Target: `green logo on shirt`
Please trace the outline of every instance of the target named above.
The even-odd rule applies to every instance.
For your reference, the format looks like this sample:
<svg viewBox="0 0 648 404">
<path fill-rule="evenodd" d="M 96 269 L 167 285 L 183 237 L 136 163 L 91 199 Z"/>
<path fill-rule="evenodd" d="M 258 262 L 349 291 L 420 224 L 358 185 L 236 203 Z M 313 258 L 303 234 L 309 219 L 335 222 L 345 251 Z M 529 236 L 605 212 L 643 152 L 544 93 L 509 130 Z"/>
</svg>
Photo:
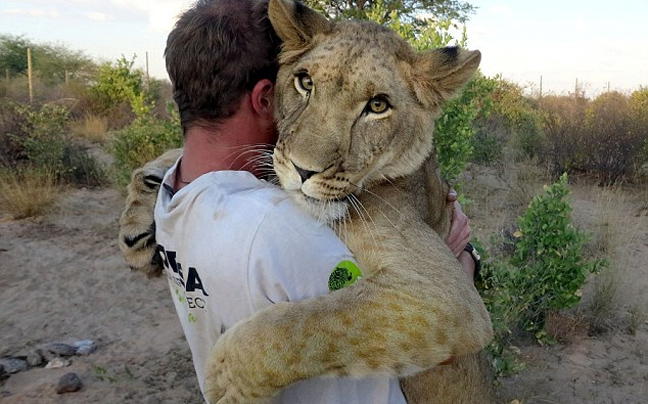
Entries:
<svg viewBox="0 0 648 404">
<path fill-rule="evenodd" d="M 330 291 L 334 291 L 355 283 L 359 279 L 364 275 L 356 264 L 349 260 L 343 261 L 336 265 L 329 278 L 328 286 Z"/>
</svg>

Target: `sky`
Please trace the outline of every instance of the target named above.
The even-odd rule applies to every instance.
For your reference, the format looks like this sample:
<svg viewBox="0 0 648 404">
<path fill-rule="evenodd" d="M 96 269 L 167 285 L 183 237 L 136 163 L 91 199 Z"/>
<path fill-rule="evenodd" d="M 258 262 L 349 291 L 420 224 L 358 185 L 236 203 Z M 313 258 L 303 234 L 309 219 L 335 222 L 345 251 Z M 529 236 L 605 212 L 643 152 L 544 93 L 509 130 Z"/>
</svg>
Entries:
<svg viewBox="0 0 648 404">
<path fill-rule="evenodd" d="M 542 92 L 562 95 L 573 92 L 577 81 L 588 96 L 595 96 L 609 89 L 628 92 L 648 84 L 648 1 L 642 0 L 560 0 L 542 0 L 467 0 L 478 9 L 467 22 L 468 47 L 482 51 L 482 72 L 488 76 L 501 75 L 506 79 L 528 87 L 529 91 L 539 91 L 542 76 Z M 162 79 L 168 78 L 164 66 L 163 55 L 166 38 L 175 21 L 176 16 L 192 4 L 194 0 L 0 0 L 0 34 L 23 35 L 34 42 L 60 44 L 74 50 L 80 50 L 97 61 L 115 61 L 123 55 L 129 59 L 136 54 L 135 66 L 145 69 L 147 52 L 150 76 Z"/>
</svg>

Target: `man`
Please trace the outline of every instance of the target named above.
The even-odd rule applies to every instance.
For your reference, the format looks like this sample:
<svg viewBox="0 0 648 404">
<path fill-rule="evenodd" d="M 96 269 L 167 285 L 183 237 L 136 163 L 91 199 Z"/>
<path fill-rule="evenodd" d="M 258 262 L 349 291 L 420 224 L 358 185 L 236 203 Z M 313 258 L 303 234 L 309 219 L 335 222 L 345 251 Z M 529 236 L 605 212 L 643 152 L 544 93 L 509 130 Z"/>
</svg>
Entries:
<svg viewBox="0 0 648 404">
<path fill-rule="evenodd" d="M 174 87 L 174 98 L 179 108 L 185 143 L 183 156 L 165 175 L 155 208 L 156 236 L 178 314 L 190 346 L 201 390 L 204 394 L 204 365 L 210 349 L 220 335 L 237 322 L 276 302 L 308 299 L 328 293 L 328 277 L 339 262 L 353 260 L 353 256 L 330 228 L 315 221 L 296 207 L 281 189 L 263 180 L 264 160 L 277 138 L 273 117 L 274 80 L 277 70 L 276 57 L 279 43 L 266 17 L 267 2 L 259 0 L 201 0 L 182 15 L 168 38 L 165 54 L 168 72 Z M 294 404 L 305 403 L 371 404 L 406 403 L 397 380 L 384 377 L 361 379 L 315 379 L 303 381 L 289 387 L 277 398 L 277 402 Z M 453 223 L 453 230 L 447 241 L 455 255 L 460 256 L 470 236 L 467 219 L 458 208 Z M 467 272 L 473 265 L 469 257 L 466 262 Z M 449 200 L 454 203 L 457 194 L 450 194 Z"/>
</svg>

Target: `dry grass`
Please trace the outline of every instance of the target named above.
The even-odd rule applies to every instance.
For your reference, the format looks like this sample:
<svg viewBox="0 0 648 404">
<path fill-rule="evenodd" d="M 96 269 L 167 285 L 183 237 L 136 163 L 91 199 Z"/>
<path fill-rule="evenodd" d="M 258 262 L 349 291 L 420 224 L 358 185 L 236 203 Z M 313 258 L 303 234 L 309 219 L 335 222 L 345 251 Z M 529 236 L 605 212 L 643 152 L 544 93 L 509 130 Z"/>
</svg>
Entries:
<svg viewBox="0 0 648 404">
<path fill-rule="evenodd" d="M 602 273 L 595 276 L 594 285 L 592 298 L 587 307 L 587 315 L 589 320 L 591 334 L 599 334 L 615 329 L 620 320 L 619 316 L 622 305 L 619 283 L 619 279 L 617 271 L 613 267 L 607 269 Z"/>
<path fill-rule="evenodd" d="M 647 322 L 648 318 L 648 313 L 645 308 L 644 305 L 639 302 L 633 302 L 628 309 L 626 319 L 628 332 L 632 335 L 635 335 L 638 330 L 643 324 Z"/>
<path fill-rule="evenodd" d="M 551 312 L 546 315 L 544 329 L 548 335 L 555 339 L 557 341 L 565 344 L 573 342 L 578 336 L 587 334 L 587 328 L 588 321 L 581 313 L 555 312 Z"/>
<path fill-rule="evenodd" d="M 39 170 L 29 168 L 17 171 L 11 170 L 5 170 L 0 173 L 0 209 L 8 212 L 15 219 L 19 219 L 36 216 L 42 214 L 54 201 L 59 192 L 59 186 L 53 174 Z"/>
<path fill-rule="evenodd" d="M 108 130 L 108 119 L 105 117 L 92 114 L 86 114 L 83 118 L 71 123 L 70 128 L 72 135 L 77 138 L 85 139 L 96 142 L 105 141 Z"/>
<path fill-rule="evenodd" d="M 626 303 L 624 297 L 628 295 L 626 287 L 621 281 L 625 276 L 623 272 L 629 267 L 630 254 L 629 249 L 637 239 L 639 232 L 638 223 L 633 216 L 627 209 L 629 202 L 625 192 L 620 188 L 609 187 L 605 188 L 596 188 L 596 201 L 592 234 L 592 239 L 589 246 L 590 253 L 596 256 L 606 258 L 609 264 L 608 268 L 594 277 L 592 297 L 587 307 L 590 320 L 591 331 L 595 333 L 605 332 L 616 327 L 622 321 L 621 314 L 622 308 Z"/>
</svg>

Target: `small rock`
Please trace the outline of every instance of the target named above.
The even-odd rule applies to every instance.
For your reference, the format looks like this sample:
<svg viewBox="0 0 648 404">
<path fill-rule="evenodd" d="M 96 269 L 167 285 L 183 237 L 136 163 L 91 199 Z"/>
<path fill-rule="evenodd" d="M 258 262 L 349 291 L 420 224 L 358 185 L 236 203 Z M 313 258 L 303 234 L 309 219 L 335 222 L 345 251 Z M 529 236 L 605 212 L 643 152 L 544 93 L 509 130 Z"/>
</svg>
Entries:
<svg viewBox="0 0 648 404">
<path fill-rule="evenodd" d="M 2 365 L 6 373 L 11 374 L 26 370 L 28 369 L 28 365 L 26 361 L 21 359 L 8 357 L 10 358 L 4 358 L 0 359 L 0 365 Z"/>
<path fill-rule="evenodd" d="M 76 353 L 76 349 L 72 346 L 64 343 L 53 343 L 46 346 L 45 349 L 50 352 L 62 356 L 72 356 Z"/>
<path fill-rule="evenodd" d="M 154 395 L 149 395 L 144 399 L 143 404 L 161 404 L 161 400 L 157 397 Z"/>
<path fill-rule="evenodd" d="M 78 341 L 74 343 L 74 347 L 76 348 L 76 354 L 79 355 L 87 355 L 95 351 L 96 347 L 93 341 L 89 340 L 86 340 L 82 341 Z"/>
<path fill-rule="evenodd" d="M 81 380 L 76 373 L 70 372 L 61 377 L 56 388 L 57 394 L 62 394 L 71 392 L 75 392 L 80 390 L 82 386 Z"/>
<path fill-rule="evenodd" d="M 49 361 L 45 367 L 47 369 L 53 369 L 65 367 L 70 365 L 71 362 L 69 360 L 58 357 L 57 357 Z"/>
<path fill-rule="evenodd" d="M 44 360 L 41 349 L 36 349 L 31 351 L 27 354 L 27 358 L 26 360 L 29 366 L 33 367 L 40 366 L 43 364 Z"/>
<path fill-rule="evenodd" d="M 166 374 L 166 381 L 169 385 L 173 385 L 173 384 L 177 378 L 178 374 L 177 373 L 172 371 Z"/>
</svg>

